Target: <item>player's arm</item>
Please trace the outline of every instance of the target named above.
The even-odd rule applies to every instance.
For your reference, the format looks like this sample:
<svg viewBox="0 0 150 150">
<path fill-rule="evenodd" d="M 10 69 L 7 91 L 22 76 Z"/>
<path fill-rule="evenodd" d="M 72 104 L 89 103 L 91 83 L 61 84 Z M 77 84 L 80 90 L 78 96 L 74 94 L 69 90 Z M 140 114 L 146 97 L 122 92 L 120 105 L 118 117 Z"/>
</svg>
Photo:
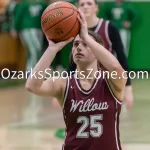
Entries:
<svg viewBox="0 0 150 150">
<path fill-rule="evenodd" d="M 115 90 L 119 92 L 120 92 L 124 89 L 126 82 L 127 79 L 125 70 L 122 67 L 116 58 L 104 47 L 95 41 L 92 37 L 88 36 L 85 39 L 86 44 L 88 45 L 95 55 L 99 61 L 109 73 L 108 78 L 109 83 L 113 85 L 114 89 Z"/>
<path fill-rule="evenodd" d="M 117 56 L 117 58 L 119 62 L 125 71 L 126 71 L 127 75 L 127 79 L 126 86 L 124 92 L 125 92 L 124 95 L 124 101 L 126 101 L 126 103 L 128 110 L 132 107 L 133 101 L 133 92 L 132 87 L 131 80 L 129 76 L 129 72 L 130 72 L 128 65 L 127 59 L 125 54 L 124 51 L 123 43 L 122 43 L 120 35 L 118 29 L 111 23 L 109 23 L 108 28 L 108 32 L 110 40 L 112 44 L 112 48 L 115 52 Z"/>
<path fill-rule="evenodd" d="M 88 45 L 95 55 L 102 65 L 106 68 L 109 73 L 109 83 L 113 84 L 114 90 L 114 91 L 118 91 L 118 93 L 122 93 L 123 90 L 125 86 L 126 82 L 126 74 L 125 72 L 123 77 L 122 75 L 124 71 L 124 70 L 118 61 L 108 50 L 98 43 L 90 36 L 88 34 L 87 28 L 87 24 L 83 14 L 80 10 L 79 13 L 80 11 L 81 20 L 79 17 L 79 20 L 81 24 L 80 36 L 83 38 L 84 42 Z M 112 72 L 113 72 L 117 75 L 113 76 L 112 76 Z"/>
<path fill-rule="evenodd" d="M 38 62 L 34 68 L 32 72 L 28 78 L 25 86 L 27 90 L 37 95 L 41 96 L 54 97 L 58 99 L 58 100 L 62 100 L 61 99 L 65 85 L 66 81 L 64 79 L 58 78 L 59 79 L 50 78 L 46 80 L 45 79 L 46 75 L 46 71 L 44 70 L 48 69 L 55 57 L 58 51 L 62 49 L 65 45 L 69 43 L 72 39 L 66 41 L 60 42 L 56 44 L 51 41 L 50 40 L 49 45 L 48 47 Z"/>
<path fill-rule="evenodd" d="M 127 57 L 125 56 L 123 44 L 121 40 L 121 39 L 118 29 L 111 23 L 109 23 L 108 28 L 108 32 L 110 40 L 112 44 L 112 48 L 116 54 L 117 56 L 117 58 L 120 64 L 127 73 L 127 79 L 126 86 L 130 86 L 131 85 L 131 81 L 129 77 L 129 71 L 130 71 L 128 66 Z"/>
</svg>

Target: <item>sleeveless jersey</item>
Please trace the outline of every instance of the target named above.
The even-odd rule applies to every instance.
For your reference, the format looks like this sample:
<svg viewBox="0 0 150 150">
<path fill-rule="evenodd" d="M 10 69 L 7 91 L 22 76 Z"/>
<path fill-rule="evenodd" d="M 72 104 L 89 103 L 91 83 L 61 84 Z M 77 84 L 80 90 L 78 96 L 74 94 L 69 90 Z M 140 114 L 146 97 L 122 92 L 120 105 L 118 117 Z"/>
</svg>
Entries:
<svg viewBox="0 0 150 150">
<path fill-rule="evenodd" d="M 112 44 L 109 37 L 108 28 L 109 21 L 107 21 L 101 18 L 97 26 L 98 27 L 96 27 L 94 32 L 98 33 L 102 38 L 104 43 L 104 47 L 110 51 L 110 52 L 114 52 L 112 50 Z"/>
<path fill-rule="evenodd" d="M 66 127 L 66 133 L 65 142 L 63 146 L 62 150 L 115 150 L 121 150 L 121 146 L 119 136 L 120 138 L 119 129 L 119 118 L 121 107 L 122 102 L 117 99 L 113 94 L 107 81 L 107 79 L 102 78 L 96 79 L 89 90 L 84 90 L 82 87 L 78 78 L 77 79 L 75 74 L 68 78 L 68 79 L 64 97 L 63 112 L 64 119 Z"/>
</svg>

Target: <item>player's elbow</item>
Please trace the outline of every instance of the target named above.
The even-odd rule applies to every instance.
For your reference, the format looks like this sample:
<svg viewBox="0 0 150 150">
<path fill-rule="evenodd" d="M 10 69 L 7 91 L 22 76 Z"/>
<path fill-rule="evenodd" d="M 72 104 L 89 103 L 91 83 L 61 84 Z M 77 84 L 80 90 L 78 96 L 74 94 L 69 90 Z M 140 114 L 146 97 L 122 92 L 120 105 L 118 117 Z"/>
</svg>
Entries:
<svg viewBox="0 0 150 150">
<path fill-rule="evenodd" d="M 113 72 L 114 72 L 118 75 L 117 76 L 123 71 L 123 69 L 119 63 L 114 64 L 116 63 L 112 64 L 112 68 L 111 68 Z"/>
<path fill-rule="evenodd" d="M 37 86 L 34 85 L 28 82 L 25 84 L 25 89 L 30 92 L 32 93 L 36 93 L 37 91 Z"/>
<path fill-rule="evenodd" d="M 30 84 L 26 83 L 25 85 L 25 89 L 28 91 L 33 93 L 34 89 Z"/>
<path fill-rule="evenodd" d="M 113 70 L 117 72 L 117 74 L 119 74 L 123 72 L 124 72 L 124 70 L 120 64 L 118 63 L 117 63 L 113 65 Z"/>
<path fill-rule="evenodd" d="M 117 68 L 116 67 L 116 71 L 118 75 L 121 85 L 122 85 L 121 88 L 121 90 L 123 86 L 123 89 L 126 84 L 127 80 L 127 73 L 121 66 Z"/>
</svg>

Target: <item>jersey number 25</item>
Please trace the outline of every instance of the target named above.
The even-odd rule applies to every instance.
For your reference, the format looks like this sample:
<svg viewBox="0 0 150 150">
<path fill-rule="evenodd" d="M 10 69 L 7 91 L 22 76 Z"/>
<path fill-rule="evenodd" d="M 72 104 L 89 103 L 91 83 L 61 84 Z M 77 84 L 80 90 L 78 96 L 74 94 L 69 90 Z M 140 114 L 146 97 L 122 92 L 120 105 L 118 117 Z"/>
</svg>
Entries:
<svg viewBox="0 0 150 150">
<path fill-rule="evenodd" d="M 82 116 L 78 117 L 77 122 L 78 123 L 82 123 L 82 125 L 78 131 L 76 137 L 77 138 L 87 138 L 89 137 L 89 133 L 92 137 L 100 137 L 102 135 L 103 131 L 103 127 L 101 123 L 97 121 L 102 120 L 103 120 L 103 115 L 101 114 L 99 115 L 91 115 L 90 118 L 85 117 L 87 116 Z M 87 132 L 85 130 L 89 125 L 90 126 L 90 130 L 91 131 Z"/>
</svg>

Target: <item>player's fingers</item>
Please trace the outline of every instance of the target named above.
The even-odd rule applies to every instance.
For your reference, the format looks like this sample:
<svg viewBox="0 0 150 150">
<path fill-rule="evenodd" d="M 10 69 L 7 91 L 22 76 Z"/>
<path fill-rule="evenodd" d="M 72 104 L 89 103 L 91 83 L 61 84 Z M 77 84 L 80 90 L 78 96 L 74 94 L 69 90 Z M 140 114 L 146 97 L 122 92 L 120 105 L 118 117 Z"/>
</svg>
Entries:
<svg viewBox="0 0 150 150">
<path fill-rule="evenodd" d="M 47 42 L 48 40 L 49 45 L 52 44 L 53 44 L 55 43 L 46 36 Z"/>
<path fill-rule="evenodd" d="M 65 41 L 59 42 L 60 47 L 63 47 L 72 41 L 73 41 L 74 37 L 71 37 L 71 38 Z"/>
<path fill-rule="evenodd" d="M 86 21 L 83 13 L 79 8 L 78 11 L 83 22 L 84 23 L 86 23 Z"/>
<path fill-rule="evenodd" d="M 71 37 L 68 41 L 67 39 L 67 43 L 69 43 L 73 41 L 74 39 L 74 37 Z"/>
<path fill-rule="evenodd" d="M 48 37 L 46 36 L 47 41 L 49 41 Z"/>
<path fill-rule="evenodd" d="M 83 25 L 83 21 L 81 20 L 80 16 L 77 16 L 78 19 L 81 25 Z"/>
<path fill-rule="evenodd" d="M 47 35 L 46 37 L 47 41 L 50 42 L 49 38 L 48 37 Z"/>
<path fill-rule="evenodd" d="M 126 107 L 128 111 L 130 111 L 133 105 L 133 102 L 131 100 L 130 102 L 126 102 Z"/>
</svg>

